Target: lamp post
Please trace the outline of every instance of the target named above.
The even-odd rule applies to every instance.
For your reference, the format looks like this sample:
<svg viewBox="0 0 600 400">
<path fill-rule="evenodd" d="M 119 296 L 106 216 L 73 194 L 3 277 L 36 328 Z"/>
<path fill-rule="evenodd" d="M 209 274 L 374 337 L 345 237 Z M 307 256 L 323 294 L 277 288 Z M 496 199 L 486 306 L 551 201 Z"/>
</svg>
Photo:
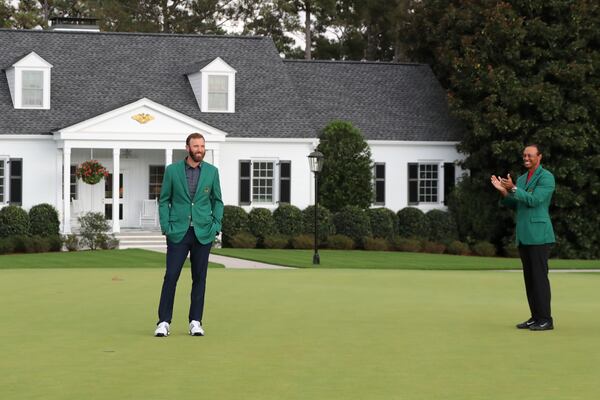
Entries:
<svg viewBox="0 0 600 400">
<path fill-rule="evenodd" d="M 308 156 L 310 166 L 310 170 L 314 173 L 315 181 L 315 194 L 314 217 L 314 247 L 313 264 L 316 265 L 320 264 L 320 258 L 318 252 L 318 222 L 317 218 L 318 208 L 318 175 L 321 171 L 323 166 L 324 158 L 323 154 L 316 150 L 311 153 Z"/>
</svg>

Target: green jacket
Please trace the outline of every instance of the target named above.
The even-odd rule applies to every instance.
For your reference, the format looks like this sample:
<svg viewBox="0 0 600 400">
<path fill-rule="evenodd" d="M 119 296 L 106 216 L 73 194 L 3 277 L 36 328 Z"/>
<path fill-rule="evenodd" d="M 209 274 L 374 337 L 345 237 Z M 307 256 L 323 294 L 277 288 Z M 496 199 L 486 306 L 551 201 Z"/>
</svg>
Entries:
<svg viewBox="0 0 600 400">
<path fill-rule="evenodd" d="M 214 166 L 206 162 L 202 162 L 198 185 L 193 199 L 191 198 L 185 173 L 185 159 L 168 166 L 165 171 L 159 201 L 159 214 L 162 233 L 171 241 L 177 243 L 181 241 L 192 223 L 199 243 L 206 244 L 213 242 L 216 234 L 220 232 L 224 206 L 222 201 L 218 169 Z"/>
<path fill-rule="evenodd" d="M 518 178 L 516 184 L 517 189 L 515 193 L 510 192 L 502 201 L 502 203 L 516 210 L 516 244 L 533 245 L 555 243 L 555 237 L 551 220 L 549 214 L 549 209 L 551 198 L 555 188 L 555 179 L 552 173 L 545 169 L 540 164 L 527 184 L 527 172 Z"/>
</svg>

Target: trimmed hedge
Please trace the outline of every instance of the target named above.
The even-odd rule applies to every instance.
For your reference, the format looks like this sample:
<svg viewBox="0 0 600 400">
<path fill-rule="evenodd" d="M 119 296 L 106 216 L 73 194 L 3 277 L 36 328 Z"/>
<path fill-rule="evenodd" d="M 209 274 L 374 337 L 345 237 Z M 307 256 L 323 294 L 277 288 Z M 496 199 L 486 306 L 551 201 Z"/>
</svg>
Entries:
<svg viewBox="0 0 600 400">
<path fill-rule="evenodd" d="M 386 208 L 373 208 L 366 211 L 369 218 L 373 237 L 380 238 L 390 239 L 397 235 L 397 217 L 394 212 Z"/>
<path fill-rule="evenodd" d="M 328 237 L 336 233 L 331 212 L 326 208 L 320 205 L 319 205 L 317 210 L 318 230 L 318 238 L 320 243 L 326 242 Z M 314 214 L 315 206 L 309 206 L 302 211 L 302 219 L 303 233 L 314 235 Z"/>
<path fill-rule="evenodd" d="M 257 207 L 251 210 L 248 215 L 249 218 L 248 223 L 250 233 L 255 236 L 258 240 L 258 246 L 262 247 L 263 243 L 265 237 L 275 234 L 275 225 L 272 213 L 269 209 Z"/>
<path fill-rule="evenodd" d="M 448 244 L 447 249 L 447 253 L 457 255 L 469 255 L 471 254 L 469 246 L 466 243 L 455 240 Z"/>
<path fill-rule="evenodd" d="M 496 250 L 495 246 L 491 243 L 483 241 L 482 241 L 475 243 L 471 248 L 474 254 L 481 256 L 488 257 L 492 257 L 496 255 Z"/>
<path fill-rule="evenodd" d="M 440 254 L 444 253 L 446 249 L 446 245 L 439 243 L 425 240 L 421 244 L 421 251 L 425 253 L 429 253 Z"/>
<path fill-rule="evenodd" d="M 283 249 L 287 247 L 289 242 L 289 238 L 287 236 L 277 235 L 270 235 L 265 237 L 263 244 L 264 248 L 269 249 Z"/>
<path fill-rule="evenodd" d="M 247 232 L 241 232 L 236 234 L 232 237 L 230 241 L 231 247 L 238 248 L 256 248 L 257 239 L 255 236 Z"/>
<path fill-rule="evenodd" d="M 365 211 L 356 206 L 347 206 L 342 208 L 339 212 L 334 215 L 334 223 L 337 234 L 342 234 L 348 236 L 353 239 L 358 246 L 363 247 L 364 243 L 364 238 L 371 236 L 371 227 L 369 217 Z"/>
<path fill-rule="evenodd" d="M 242 207 L 227 205 L 224 208 L 224 213 L 222 221 L 222 242 L 224 247 L 231 247 L 231 239 L 237 234 L 243 232 L 248 231 L 248 214 Z"/>
<path fill-rule="evenodd" d="M 332 235 L 328 238 L 327 247 L 331 249 L 342 250 L 352 250 L 355 246 L 353 239 L 345 235 L 339 234 L 335 234 L 337 235 Z"/>
<path fill-rule="evenodd" d="M 303 233 L 303 227 L 302 225 L 303 221 L 302 212 L 298 207 L 288 204 L 281 204 L 278 208 L 274 210 L 273 215 L 276 231 L 283 235 L 289 236 L 293 236 Z"/>
<path fill-rule="evenodd" d="M 290 244 L 293 249 L 313 249 L 314 247 L 314 236 L 312 235 L 306 234 L 303 234 L 295 236 L 290 240 Z"/>
<path fill-rule="evenodd" d="M 46 237 L 59 235 L 59 227 L 60 225 L 58 212 L 51 204 L 43 203 L 33 206 L 29 211 L 30 231 L 31 235 L 37 235 Z"/>
<path fill-rule="evenodd" d="M 11 237 L 17 235 L 25 235 L 29 234 L 30 226 L 29 216 L 27 212 L 20 207 L 14 205 L 10 205 L 0 209 L 0 238 Z"/>
<path fill-rule="evenodd" d="M 398 219 L 398 228 L 399 236 L 407 238 L 414 237 L 418 237 L 425 238 L 429 237 L 428 226 L 427 220 L 424 213 L 420 209 L 413 207 L 405 207 L 397 213 Z"/>
<path fill-rule="evenodd" d="M 390 249 L 390 246 L 388 242 L 385 238 L 380 238 L 368 237 L 364 239 L 364 249 L 366 250 L 377 251 L 386 251 Z"/>
<path fill-rule="evenodd" d="M 421 241 L 417 239 L 411 238 L 406 238 L 398 236 L 392 240 L 392 246 L 394 250 L 406 252 L 420 252 L 422 247 Z"/>
<path fill-rule="evenodd" d="M 453 216 L 448 212 L 441 210 L 430 210 L 425 215 L 428 224 L 429 240 L 440 243 L 445 243 L 447 244 L 455 240 L 458 240 L 458 230 Z"/>
</svg>

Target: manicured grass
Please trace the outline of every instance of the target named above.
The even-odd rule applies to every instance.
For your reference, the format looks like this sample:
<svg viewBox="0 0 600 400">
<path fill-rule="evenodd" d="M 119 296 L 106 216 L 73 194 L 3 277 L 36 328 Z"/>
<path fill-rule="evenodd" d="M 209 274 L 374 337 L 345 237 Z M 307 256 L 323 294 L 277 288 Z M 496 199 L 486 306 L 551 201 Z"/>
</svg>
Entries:
<svg viewBox="0 0 600 400">
<path fill-rule="evenodd" d="M 186 333 L 190 283 L 189 275 L 181 275 L 170 338 L 152 338 L 162 275 L 161 269 L 104 268 L 100 269 L 16 269 L 0 270 L 2 360 L 0 364 L 0 386 L 3 399 L 79 400 L 84 399 L 208 399 L 313 400 L 394 399 L 427 400 L 512 399 L 520 397 L 536 400 L 599 399 L 600 393 L 597 377 L 600 354 L 597 350 L 600 327 L 600 274 L 551 274 L 556 330 L 547 332 L 518 331 L 513 325 L 528 316 L 521 273 L 493 271 L 307 270 L 211 270 L 208 279 L 204 337 L 190 337 Z"/>
<path fill-rule="evenodd" d="M 151 251 L 136 249 L 127 249 L 125 250 L 110 250 L 42 253 L 30 254 L 18 254 L 4 255 L 0 256 L 0 269 L 25 268 L 161 268 L 165 269 L 165 254 Z M 209 263 L 209 267 L 224 267 L 220 264 Z"/>
<path fill-rule="evenodd" d="M 480 257 L 470 256 L 458 256 L 443 254 L 435 254 L 400 252 L 319 250 L 321 264 L 315 267 L 312 263 L 313 250 L 248 249 L 224 248 L 222 249 L 213 249 L 212 253 L 278 265 L 303 268 L 349 268 L 372 269 L 411 269 L 434 270 L 464 270 L 521 269 L 521 261 L 517 258 Z M 600 269 L 600 260 L 574 260 L 552 259 L 549 263 L 551 269 Z"/>
</svg>

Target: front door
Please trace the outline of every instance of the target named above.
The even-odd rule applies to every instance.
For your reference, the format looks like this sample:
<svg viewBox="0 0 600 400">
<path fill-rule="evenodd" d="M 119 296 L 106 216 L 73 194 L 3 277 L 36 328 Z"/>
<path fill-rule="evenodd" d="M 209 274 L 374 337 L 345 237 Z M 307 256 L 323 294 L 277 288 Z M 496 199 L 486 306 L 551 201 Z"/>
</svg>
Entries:
<svg viewBox="0 0 600 400">
<path fill-rule="evenodd" d="M 113 173 L 109 173 L 108 177 L 105 178 L 104 213 L 106 219 L 112 221 L 113 217 Z M 124 171 L 120 171 L 119 176 L 119 218 L 121 226 L 126 226 L 127 222 L 125 218 L 126 214 L 124 209 L 125 205 L 125 193 L 124 189 L 125 173 Z"/>
</svg>

